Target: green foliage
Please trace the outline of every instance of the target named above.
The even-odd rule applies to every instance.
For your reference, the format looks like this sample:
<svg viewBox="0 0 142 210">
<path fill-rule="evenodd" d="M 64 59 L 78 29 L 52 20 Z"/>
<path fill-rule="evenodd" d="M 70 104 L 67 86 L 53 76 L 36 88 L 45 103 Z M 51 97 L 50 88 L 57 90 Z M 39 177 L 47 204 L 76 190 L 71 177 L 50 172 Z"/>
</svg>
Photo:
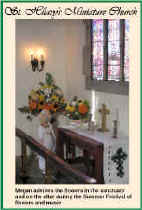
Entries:
<svg viewBox="0 0 142 210">
<path fill-rule="evenodd" d="M 45 81 L 47 85 L 53 85 L 54 83 L 54 81 L 52 75 L 50 73 L 46 73 Z"/>
<path fill-rule="evenodd" d="M 89 108 L 90 108 L 89 102 L 86 100 L 85 99 L 83 103 Z"/>
</svg>

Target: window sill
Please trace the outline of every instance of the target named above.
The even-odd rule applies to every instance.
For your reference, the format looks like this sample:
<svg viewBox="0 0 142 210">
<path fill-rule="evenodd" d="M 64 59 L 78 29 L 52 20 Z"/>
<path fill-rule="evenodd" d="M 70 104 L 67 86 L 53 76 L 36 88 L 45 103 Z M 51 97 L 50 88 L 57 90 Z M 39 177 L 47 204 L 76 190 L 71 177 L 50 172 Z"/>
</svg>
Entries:
<svg viewBox="0 0 142 210">
<path fill-rule="evenodd" d="M 94 89 L 95 91 L 102 92 L 110 93 L 114 94 L 125 95 L 129 95 L 129 82 L 122 82 L 110 81 L 94 80 L 93 80 L 86 78 L 86 88 L 88 89 L 92 89 L 90 90 Z"/>
</svg>

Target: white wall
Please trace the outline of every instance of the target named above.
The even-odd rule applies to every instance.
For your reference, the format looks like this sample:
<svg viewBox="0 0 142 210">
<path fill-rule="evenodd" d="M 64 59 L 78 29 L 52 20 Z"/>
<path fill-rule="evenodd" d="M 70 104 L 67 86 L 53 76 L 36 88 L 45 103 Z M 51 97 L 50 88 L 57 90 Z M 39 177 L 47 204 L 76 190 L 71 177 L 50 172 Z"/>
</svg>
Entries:
<svg viewBox="0 0 142 210">
<path fill-rule="evenodd" d="M 129 117 L 129 98 L 128 96 L 111 94 L 100 92 L 95 92 L 95 102 L 96 112 L 95 112 L 97 119 L 97 121 L 100 125 L 100 120 L 101 116 L 99 112 L 98 114 L 98 108 L 99 110 L 102 106 L 102 104 L 106 104 L 107 108 L 110 110 L 110 114 L 108 115 L 107 116 L 107 126 L 112 133 L 113 127 L 112 123 L 114 119 L 115 121 L 117 117 L 116 111 L 117 112 L 118 109 L 118 136 L 120 132 L 122 134 L 126 136 L 130 135 L 129 134 L 129 125 L 128 121 Z"/>
<path fill-rule="evenodd" d="M 66 43 L 67 49 L 66 47 L 67 53 L 67 69 L 66 67 L 67 73 L 67 85 L 68 95 L 69 97 L 74 96 L 76 95 L 82 97 L 80 98 L 85 98 L 91 101 L 91 92 L 86 90 L 85 89 L 85 77 L 83 73 L 83 47 L 85 46 L 86 42 L 86 30 L 84 23 L 80 20 L 71 20 L 73 21 L 66 20 L 66 22 L 70 21 L 70 24 L 67 24 L 65 28 L 66 29 L 65 34 L 66 32 Z"/>
<path fill-rule="evenodd" d="M 64 92 L 66 98 L 70 98 L 71 96 L 78 95 L 78 96 L 90 99 L 91 93 L 85 90 L 84 76 L 82 72 L 83 62 L 83 47 L 85 43 L 85 26 L 81 20 L 17 20 L 16 23 L 16 126 L 23 129 L 28 133 L 36 137 L 36 130 L 35 128 L 38 120 L 34 120 L 35 122 L 31 123 L 26 120 L 25 116 L 18 111 L 18 107 L 26 105 L 28 101 L 28 94 L 32 88 L 37 87 L 38 81 L 44 81 L 45 71 L 51 72 L 56 81 L 57 85 L 61 87 Z M 30 64 L 30 57 L 28 53 L 28 48 L 43 48 L 45 52 L 46 56 L 46 64 L 44 72 L 32 72 Z M 18 140 L 17 143 L 17 154 L 19 154 L 20 148 Z"/>
<path fill-rule="evenodd" d="M 33 123 L 27 122 L 24 115 L 18 111 L 18 107 L 20 107 L 27 104 L 28 100 L 27 96 L 29 92 L 32 88 L 36 87 L 39 81 L 44 81 L 45 71 L 51 72 L 56 81 L 57 85 L 61 87 L 64 92 L 66 99 L 76 95 L 83 98 L 86 98 L 91 101 L 91 91 L 85 90 L 85 78 L 83 74 L 83 48 L 86 43 L 85 30 L 85 26 L 82 20 L 17 20 L 16 23 L 16 126 L 23 129 L 28 133 L 36 137 L 36 129 L 38 125 L 38 121 L 36 118 Z M 128 134 L 128 96 L 123 96 L 100 93 L 96 92 L 96 98 L 95 103 L 97 103 L 96 107 L 100 107 L 102 103 L 106 103 L 111 110 L 119 109 L 121 119 L 120 128 L 125 134 Z M 40 47 L 44 49 L 46 56 L 46 64 L 44 72 L 32 72 L 30 64 L 30 58 L 27 51 L 30 48 L 37 48 Z M 20 153 L 20 145 L 19 140 L 17 140 L 16 149 L 16 154 L 19 155 Z M 110 115 L 109 122 L 109 127 L 111 127 L 111 119 L 112 115 Z"/>
</svg>

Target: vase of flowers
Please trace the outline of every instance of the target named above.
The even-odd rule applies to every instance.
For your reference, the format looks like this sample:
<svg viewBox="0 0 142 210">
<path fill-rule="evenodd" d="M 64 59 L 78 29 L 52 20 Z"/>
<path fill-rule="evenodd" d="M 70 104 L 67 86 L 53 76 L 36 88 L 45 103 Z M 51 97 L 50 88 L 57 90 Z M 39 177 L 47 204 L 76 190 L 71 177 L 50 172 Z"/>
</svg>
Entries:
<svg viewBox="0 0 142 210">
<path fill-rule="evenodd" d="M 65 115 L 70 119 L 76 121 L 83 121 L 88 120 L 89 110 L 90 112 L 90 107 L 89 102 L 85 99 L 78 99 L 78 98 L 76 95 L 71 102 L 68 102 L 65 109 Z"/>
</svg>

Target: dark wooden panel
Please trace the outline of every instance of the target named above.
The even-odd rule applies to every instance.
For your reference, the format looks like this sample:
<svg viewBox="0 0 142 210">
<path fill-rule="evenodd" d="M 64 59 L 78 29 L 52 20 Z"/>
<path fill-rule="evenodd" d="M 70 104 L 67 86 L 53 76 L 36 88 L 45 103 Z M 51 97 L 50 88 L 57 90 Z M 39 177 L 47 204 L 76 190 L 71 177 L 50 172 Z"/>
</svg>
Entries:
<svg viewBox="0 0 142 210">
<path fill-rule="evenodd" d="M 59 157 L 54 153 L 50 151 L 42 145 L 35 140 L 35 139 L 28 135 L 24 133 L 21 129 L 17 128 L 16 129 L 16 136 L 18 136 L 21 140 L 21 141 L 25 143 L 33 150 L 45 158 L 47 158 L 53 162 L 54 163 L 54 167 L 57 167 L 59 171 L 63 172 L 63 171 L 67 174 L 71 176 L 77 178 L 75 179 L 79 180 L 79 183 L 83 183 L 92 184 L 96 183 L 96 181 L 95 179 L 88 176 L 87 176 L 78 170 L 77 170 L 73 168 L 67 163 L 62 159 Z"/>
<path fill-rule="evenodd" d="M 103 161 L 104 145 L 98 141 L 85 136 L 80 135 L 68 129 L 60 128 L 58 128 L 57 131 L 58 135 L 57 136 L 57 152 L 58 156 L 63 158 L 64 157 L 63 152 L 63 147 L 67 142 L 74 145 L 80 147 L 83 151 L 84 149 L 84 154 L 87 154 L 87 157 L 84 157 L 84 159 L 87 158 L 92 155 L 94 160 L 93 177 L 96 178 L 97 182 L 97 184 L 102 184 L 104 183 L 103 172 Z"/>
</svg>

